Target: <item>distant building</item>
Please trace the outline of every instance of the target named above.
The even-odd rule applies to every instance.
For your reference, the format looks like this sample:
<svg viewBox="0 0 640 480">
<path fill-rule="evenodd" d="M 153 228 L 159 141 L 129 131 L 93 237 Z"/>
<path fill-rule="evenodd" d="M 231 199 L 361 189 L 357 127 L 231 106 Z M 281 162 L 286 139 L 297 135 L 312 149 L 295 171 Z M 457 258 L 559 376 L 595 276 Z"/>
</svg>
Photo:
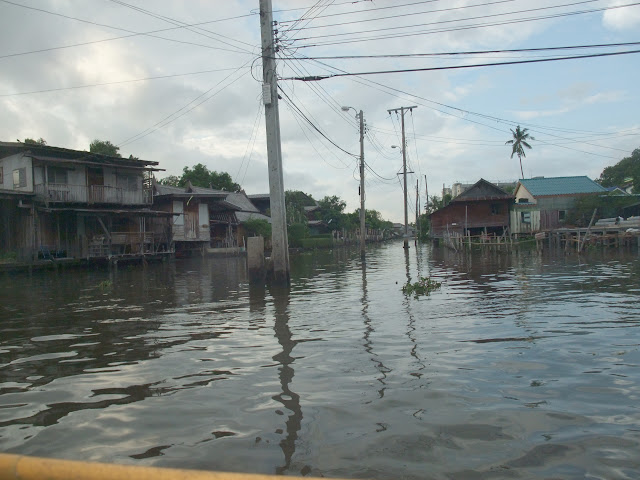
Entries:
<svg viewBox="0 0 640 480">
<path fill-rule="evenodd" d="M 169 251 L 169 214 L 152 209 L 152 174 L 158 162 L 116 157 L 44 145 L 7 142 L 0 142 L 0 225 L 0 246 L 2 250 L 15 252 L 19 260 L 30 261 L 39 258 L 108 259 L 121 257 L 156 254 Z"/>
<path fill-rule="evenodd" d="M 586 176 L 572 176 L 568 177 L 538 177 L 520 180 L 515 190 L 515 203 L 512 208 L 510 221 L 512 233 L 533 233 L 562 227 L 567 217 L 568 210 L 572 207 L 577 198 L 590 195 L 606 194 L 606 189 Z"/>
<path fill-rule="evenodd" d="M 264 194 L 254 194 L 248 195 L 248 198 L 261 214 L 268 215 L 270 208 L 270 193 Z"/>
<path fill-rule="evenodd" d="M 513 196 L 486 180 L 481 179 L 457 196 L 446 206 L 428 215 L 431 223 L 430 232 L 431 238 L 441 238 L 448 234 L 455 233 L 462 235 L 496 234 L 501 236 L 509 227 L 509 209 L 513 201 Z"/>
<path fill-rule="evenodd" d="M 457 197 L 470 188 L 476 184 L 466 183 L 457 182 L 452 185 L 451 190 L 452 199 L 453 198 Z M 498 182 L 490 181 L 490 183 L 507 192 L 511 192 L 515 189 L 517 182 Z"/>
<path fill-rule="evenodd" d="M 154 203 L 157 209 L 165 211 L 172 214 L 171 235 L 172 244 L 176 247 L 177 252 L 195 249 L 201 249 L 209 247 L 211 237 L 210 232 L 209 205 L 218 200 L 226 198 L 227 192 L 209 189 L 199 189 L 190 183 L 185 187 L 177 187 L 164 185 L 154 182 Z"/>
</svg>

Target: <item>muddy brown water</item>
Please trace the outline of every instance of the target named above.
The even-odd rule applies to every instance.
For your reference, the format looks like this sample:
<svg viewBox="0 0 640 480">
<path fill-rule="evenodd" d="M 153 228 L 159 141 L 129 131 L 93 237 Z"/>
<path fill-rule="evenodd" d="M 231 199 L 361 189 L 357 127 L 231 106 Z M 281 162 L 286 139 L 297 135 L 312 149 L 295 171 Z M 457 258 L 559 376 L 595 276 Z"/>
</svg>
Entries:
<svg viewBox="0 0 640 480">
<path fill-rule="evenodd" d="M 512 478 L 640 478 L 640 260 L 637 255 L 595 253 L 587 257 L 489 253 L 459 254 L 424 246 L 404 251 L 400 242 L 370 247 L 364 269 L 356 248 L 292 255 L 292 289 L 249 288 L 243 258 L 190 259 L 116 270 L 76 270 L 0 276 L 0 451 L 57 458 L 227 471 L 381 479 L 400 478 L 467 479 Z M 430 275 L 443 285 L 428 297 L 407 297 L 400 291 L 404 282 Z"/>
</svg>

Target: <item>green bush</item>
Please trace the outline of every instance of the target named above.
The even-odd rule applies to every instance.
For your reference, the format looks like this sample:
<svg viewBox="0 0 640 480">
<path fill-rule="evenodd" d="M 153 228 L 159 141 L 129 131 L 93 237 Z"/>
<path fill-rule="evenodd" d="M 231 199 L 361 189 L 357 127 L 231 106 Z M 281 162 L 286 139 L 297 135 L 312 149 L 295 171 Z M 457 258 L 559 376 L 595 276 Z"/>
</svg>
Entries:
<svg viewBox="0 0 640 480">
<path fill-rule="evenodd" d="M 329 248 L 333 246 L 333 238 L 306 238 L 302 240 L 302 247 L 311 249 L 312 248 Z"/>
<path fill-rule="evenodd" d="M 288 234 L 289 246 L 298 248 L 303 246 L 302 242 L 309 236 L 309 229 L 306 224 L 300 223 L 294 223 L 288 227 Z"/>
<path fill-rule="evenodd" d="M 246 221 L 243 225 L 248 235 L 262 236 L 265 238 L 271 238 L 271 225 L 268 221 L 261 219 L 251 219 Z"/>
</svg>

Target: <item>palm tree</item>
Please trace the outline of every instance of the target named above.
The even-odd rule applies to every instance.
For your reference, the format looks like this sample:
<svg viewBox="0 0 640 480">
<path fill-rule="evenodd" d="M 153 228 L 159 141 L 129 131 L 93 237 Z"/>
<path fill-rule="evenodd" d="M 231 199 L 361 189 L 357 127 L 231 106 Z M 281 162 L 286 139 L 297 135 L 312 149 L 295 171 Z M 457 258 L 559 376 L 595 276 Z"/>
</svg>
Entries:
<svg viewBox="0 0 640 480">
<path fill-rule="evenodd" d="M 512 133 L 513 138 L 504 144 L 512 144 L 512 148 L 511 159 L 515 153 L 519 157 L 522 179 L 524 176 L 522 166 L 522 157 L 526 157 L 524 147 L 528 149 L 532 148 L 527 141 L 534 140 L 536 139 L 527 133 L 528 129 L 526 128 L 521 129 L 519 125 L 516 128 L 516 130 L 510 129 Z"/>
</svg>

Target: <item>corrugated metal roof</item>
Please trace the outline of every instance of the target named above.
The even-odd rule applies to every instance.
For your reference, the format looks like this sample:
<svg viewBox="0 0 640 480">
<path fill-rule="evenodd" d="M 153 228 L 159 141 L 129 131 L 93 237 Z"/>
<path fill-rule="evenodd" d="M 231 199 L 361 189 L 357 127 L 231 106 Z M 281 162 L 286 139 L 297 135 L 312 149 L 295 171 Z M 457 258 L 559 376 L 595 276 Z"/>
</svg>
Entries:
<svg viewBox="0 0 640 480">
<path fill-rule="evenodd" d="M 225 199 L 225 202 L 237 208 L 241 211 L 259 213 L 259 211 L 244 193 L 228 193 Z"/>
<path fill-rule="evenodd" d="M 38 144 L 15 142 L 4 142 L 0 141 L 0 156 L 5 156 L 20 152 L 30 152 L 38 155 L 62 159 L 68 158 L 70 159 L 91 161 L 108 164 L 114 164 L 123 166 L 142 167 L 159 164 L 159 162 L 146 160 L 135 159 L 131 159 L 124 157 L 117 157 L 84 151 Z"/>
<path fill-rule="evenodd" d="M 166 196 L 170 195 L 176 198 L 187 198 L 191 197 L 198 198 L 226 198 L 228 192 L 224 192 L 224 191 L 198 187 L 188 188 L 190 187 L 177 187 L 155 183 L 155 195 L 160 196 Z"/>
<path fill-rule="evenodd" d="M 572 176 L 570 177 L 556 177 L 544 178 L 544 177 L 520 180 L 520 183 L 534 196 L 570 195 L 575 194 L 598 193 L 607 191 L 606 189 L 586 176 Z"/>
</svg>

